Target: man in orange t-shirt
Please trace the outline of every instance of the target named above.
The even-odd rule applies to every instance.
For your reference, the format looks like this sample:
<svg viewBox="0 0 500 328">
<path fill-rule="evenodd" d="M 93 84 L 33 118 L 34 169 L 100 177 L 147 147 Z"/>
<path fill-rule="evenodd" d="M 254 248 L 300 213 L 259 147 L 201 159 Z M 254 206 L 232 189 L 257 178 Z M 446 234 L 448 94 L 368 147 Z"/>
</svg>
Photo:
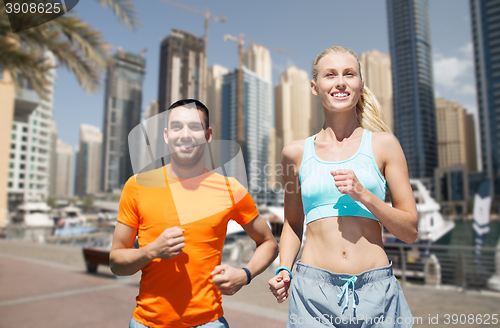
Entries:
<svg viewBox="0 0 500 328">
<path fill-rule="evenodd" d="M 136 175 L 130 178 L 125 185 L 121 195 L 118 222 L 114 233 L 110 261 L 111 270 L 118 275 L 130 275 L 142 270 L 140 289 L 130 328 L 157 327 L 191 327 L 218 328 L 229 327 L 223 315 L 221 294 L 232 295 L 268 267 L 277 255 L 277 244 L 265 220 L 260 216 L 252 199 L 244 187 L 235 180 L 209 171 L 203 167 L 204 145 L 212 140 L 212 131 L 209 125 L 208 109 L 198 100 L 189 99 L 178 101 L 169 107 L 168 124 L 164 131 L 164 137 L 172 154 L 171 163 L 158 169 Z M 228 223 L 231 218 L 240 224 L 258 246 L 246 268 L 239 269 L 226 265 L 220 265 L 222 252 Z M 132 249 L 136 236 L 138 237 L 139 249 Z"/>
</svg>

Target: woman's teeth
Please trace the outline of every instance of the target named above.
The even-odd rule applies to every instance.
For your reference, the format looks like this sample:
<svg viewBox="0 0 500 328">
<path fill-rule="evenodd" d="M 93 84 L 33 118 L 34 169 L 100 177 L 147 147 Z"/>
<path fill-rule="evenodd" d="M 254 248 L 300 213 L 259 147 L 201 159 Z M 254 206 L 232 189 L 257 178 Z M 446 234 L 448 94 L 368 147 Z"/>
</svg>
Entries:
<svg viewBox="0 0 500 328">
<path fill-rule="evenodd" d="M 337 93 L 333 95 L 336 97 L 346 97 L 350 94 L 344 93 Z"/>
</svg>

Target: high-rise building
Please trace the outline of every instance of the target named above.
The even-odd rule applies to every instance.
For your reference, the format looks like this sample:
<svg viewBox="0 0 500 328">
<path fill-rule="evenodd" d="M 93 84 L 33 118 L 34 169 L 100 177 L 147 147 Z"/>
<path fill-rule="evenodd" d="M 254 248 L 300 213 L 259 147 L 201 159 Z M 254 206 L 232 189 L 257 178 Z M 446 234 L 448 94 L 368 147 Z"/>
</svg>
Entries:
<svg viewBox="0 0 500 328">
<path fill-rule="evenodd" d="M 319 95 L 313 95 L 310 89 L 311 94 L 310 97 L 310 101 L 311 115 L 310 124 L 309 135 L 313 135 L 319 132 L 323 127 L 325 119 L 324 118 L 324 112 L 322 103 L 321 99 Z M 312 63 L 311 67 L 312 71 L 314 69 L 314 65 Z"/>
<path fill-rule="evenodd" d="M 500 26 L 499 21 L 500 1 L 496 0 L 487 1 L 483 0 L 470 0 L 470 7 L 474 48 L 474 55 L 478 108 L 482 166 L 485 177 L 493 181 L 492 190 L 497 198 L 500 196 L 500 113 L 498 110 L 500 102 Z"/>
<path fill-rule="evenodd" d="M 11 134 L 11 140 L 8 182 L 8 207 L 11 212 L 16 206 L 24 202 L 45 200 L 49 194 L 50 172 L 51 138 L 51 132 L 53 109 L 53 101 L 56 77 L 56 72 L 55 68 L 45 73 L 49 83 L 44 99 L 40 99 L 36 94 L 27 81 L 21 78 L 19 82 L 19 88 L 16 92 L 16 99 Z M 45 58 L 55 67 L 56 63 L 54 55 L 46 51 Z"/>
<path fill-rule="evenodd" d="M 272 63 L 270 54 L 268 49 L 263 47 L 251 44 L 243 53 L 242 64 L 249 70 L 255 73 L 259 77 L 268 82 L 272 82 Z"/>
<path fill-rule="evenodd" d="M 76 157 L 75 194 L 79 196 L 92 195 L 100 192 L 101 171 L 102 151 L 102 132 L 96 127 L 85 124 L 80 124 L 80 140 L 78 153 Z"/>
<path fill-rule="evenodd" d="M 58 175 L 57 166 L 57 156 L 56 158 L 57 151 L 57 147 L 58 137 L 57 132 L 56 123 L 53 119 L 51 123 L 50 144 L 51 142 L 50 162 L 49 169 L 50 167 L 49 188 L 49 195 L 55 196 L 56 192 L 56 188 Z"/>
<path fill-rule="evenodd" d="M 208 107 L 210 114 L 210 124 L 212 128 L 213 132 L 213 139 L 217 140 L 220 139 L 221 133 L 221 98 L 222 90 L 223 76 L 228 73 L 228 69 L 220 65 L 216 64 L 207 68 L 207 97 L 205 105 Z"/>
<path fill-rule="evenodd" d="M 9 160 L 11 145 L 11 140 L 12 122 L 14 114 L 16 99 L 15 85 L 9 73 L 0 67 L 0 108 L 2 108 L 2 120 L 0 120 L 0 227 L 4 227 L 6 222 L 7 206 L 7 189 L 9 170 Z M 31 106 L 33 111 L 37 107 L 38 101 Z"/>
<path fill-rule="evenodd" d="M 121 188 L 133 173 L 129 152 L 128 141 L 128 135 L 131 130 L 140 123 L 142 108 L 142 90 L 145 71 L 145 59 L 132 53 L 119 51 L 114 57 L 108 68 L 106 78 L 103 133 L 101 184 L 101 189 L 106 192 Z"/>
<path fill-rule="evenodd" d="M 71 146 L 65 143 L 58 139 L 56 149 L 56 158 L 55 165 L 57 169 L 57 176 L 54 196 L 61 198 L 69 197 L 72 193 L 71 187 L 72 167 L 73 151 Z"/>
<path fill-rule="evenodd" d="M 464 118 L 464 131 L 466 138 L 465 142 L 466 146 L 467 159 L 466 157 L 467 168 L 469 172 L 474 172 L 478 171 L 478 161 L 476 141 L 477 130 L 476 127 L 476 120 L 473 114 L 469 113 L 465 113 Z"/>
<path fill-rule="evenodd" d="M 409 168 L 409 174 L 411 178 L 431 178 L 434 174 L 434 170 L 438 165 L 436 121 L 435 108 L 430 30 L 428 0 L 387 0 L 387 11 L 389 31 L 391 65 L 392 71 L 394 128 L 394 133 L 401 143 Z"/>
<path fill-rule="evenodd" d="M 367 86 L 378 101 L 381 107 L 384 116 L 384 120 L 391 130 L 394 130 L 393 119 L 393 112 L 392 107 L 393 105 L 391 62 L 389 54 L 382 54 L 377 49 L 362 53 L 359 57 L 359 59 L 361 66 L 361 71 L 365 86 Z"/>
<path fill-rule="evenodd" d="M 261 79 L 272 84 L 272 62 L 269 50 L 261 46 L 252 44 L 247 49 L 243 51 L 242 58 L 242 64 L 245 68 L 254 73 Z M 276 150 L 270 150 L 271 147 L 275 148 L 276 137 L 275 130 L 273 127 L 274 115 L 271 103 L 270 108 L 271 121 L 269 124 L 269 129 L 267 133 L 268 146 L 267 161 L 263 167 L 271 168 L 275 168 L 276 164 L 281 162 L 276 162 Z M 268 169 L 261 172 L 260 180 L 264 181 L 261 186 L 264 188 L 268 187 L 276 181 L 274 174 L 266 174 L 266 172 L 272 171 L 273 173 L 274 169 L 270 170 Z M 258 202 L 266 202 L 269 193 L 266 191 L 258 194 L 254 194 L 254 196 Z"/>
<path fill-rule="evenodd" d="M 436 112 L 438 139 L 437 138 L 439 161 L 439 167 L 443 168 L 466 163 L 468 171 L 476 171 L 476 148 L 471 146 L 475 144 L 475 130 L 470 128 L 474 126 L 473 121 L 472 114 L 467 114 L 464 108 L 458 103 L 448 101 L 440 97 L 436 101 Z"/>
<path fill-rule="evenodd" d="M 155 99 L 151 101 L 150 105 L 146 108 L 145 117 L 147 119 L 152 117 L 158 114 L 159 112 L 159 108 L 157 99 Z"/>
<path fill-rule="evenodd" d="M 264 167 L 268 162 L 268 146 L 272 105 L 271 82 L 265 80 L 261 78 L 254 73 L 243 67 L 244 94 L 243 141 L 242 149 L 245 162 L 247 178 L 250 191 L 254 196 L 264 190 L 268 183 L 262 174 Z M 224 75 L 222 87 L 222 109 L 221 132 L 221 139 L 238 142 L 238 69 Z"/>
<path fill-rule="evenodd" d="M 202 98 L 203 86 L 204 44 L 203 38 L 198 37 L 188 32 L 175 29 L 172 29 L 171 34 L 161 42 L 160 51 L 160 64 L 158 97 L 159 111 L 162 112 L 166 111 L 171 104 L 180 99 L 192 98 L 204 101 Z"/>
<path fill-rule="evenodd" d="M 276 141 L 276 161 L 280 163 L 281 153 L 284 147 L 292 141 L 298 139 L 304 139 L 310 136 L 311 106 L 311 93 L 310 82 L 307 72 L 299 69 L 294 66 L 290 66 L 281 74 L 279 83 L 275 88 L 275 119 Z"/>
<path fill-rule="evenodd" d="M 268 146 L 268 165 L 264 171 L 263 170 L 263 174 L 267 179 L 267 187 L 270 189 L 281 189 L 282 185 L 282 177 L 278 174 L 281 174 L 281 170 L 279 170 L 281 162 L 281 152 L 276 145 L 276 132 L 275 128 L 270 128 Z"/>
</svg>

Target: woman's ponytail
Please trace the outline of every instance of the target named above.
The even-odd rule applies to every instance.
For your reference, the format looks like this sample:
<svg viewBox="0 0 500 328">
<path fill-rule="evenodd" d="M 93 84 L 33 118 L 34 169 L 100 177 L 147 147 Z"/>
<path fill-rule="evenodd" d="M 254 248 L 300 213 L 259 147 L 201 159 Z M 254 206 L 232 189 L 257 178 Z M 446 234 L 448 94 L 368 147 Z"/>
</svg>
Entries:
<svg viewBox="0 0 500 328">
<path fill-rule="evenodd" d="M 356 113 L 358 121 L 360 126 L 371 131 L 380 131 L 393 133 L 385 122 L 383 113 L 380 105 L 376 98 L 366 86 L 365 86 L 356 106 Z"/>
</svg>

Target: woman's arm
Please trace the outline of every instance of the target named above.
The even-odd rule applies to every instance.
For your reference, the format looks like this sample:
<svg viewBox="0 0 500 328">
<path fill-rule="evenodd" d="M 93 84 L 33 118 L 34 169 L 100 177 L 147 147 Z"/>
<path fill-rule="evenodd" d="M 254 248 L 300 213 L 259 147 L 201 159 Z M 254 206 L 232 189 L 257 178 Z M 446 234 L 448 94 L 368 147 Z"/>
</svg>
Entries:
<svg viewBox="0 0 500 328">
<path fill-rule="evenodd" d="M 385 164 L 384 167 L 385 175 L 392 202 L 392 207 L 387 204 L 361 185 L 352 171 L 353 170 L 339 170 L 332 172 L 340 192 L 345 194 L 349 194 L 354 200 L 359 201 L 365 205 L 368 209 L 394 236 L 411 245 L 416 239 L 418 235 L 418 218 L 414 196 L 410 185 L 407 164 L 403 151 L 396 137 L 389 133 L 377 133 L 377 139 L 373 147 L 374 151 Z"/>
<path fill-rule="evenodd" d="M 281 162 L 282 166 L 282 174 L 284 185 L 285 194 L 284 205 L 284 223 L 279 245 L 280 265 L 291 269 L 300 248 L 302 240 L 304 216 L 300 188 L 299 173 L 304 145 L 304 140 L 300 141 L 294 141 L 289 144 L 283 149 Z M 288 296 L 288 289 L 290 285 L 290 276 L 286 270 L 281 270 L 277 275 L 269 280 L 270 290 L 274 295 L 279 303 L 285 301 Z"/>
</svg>

